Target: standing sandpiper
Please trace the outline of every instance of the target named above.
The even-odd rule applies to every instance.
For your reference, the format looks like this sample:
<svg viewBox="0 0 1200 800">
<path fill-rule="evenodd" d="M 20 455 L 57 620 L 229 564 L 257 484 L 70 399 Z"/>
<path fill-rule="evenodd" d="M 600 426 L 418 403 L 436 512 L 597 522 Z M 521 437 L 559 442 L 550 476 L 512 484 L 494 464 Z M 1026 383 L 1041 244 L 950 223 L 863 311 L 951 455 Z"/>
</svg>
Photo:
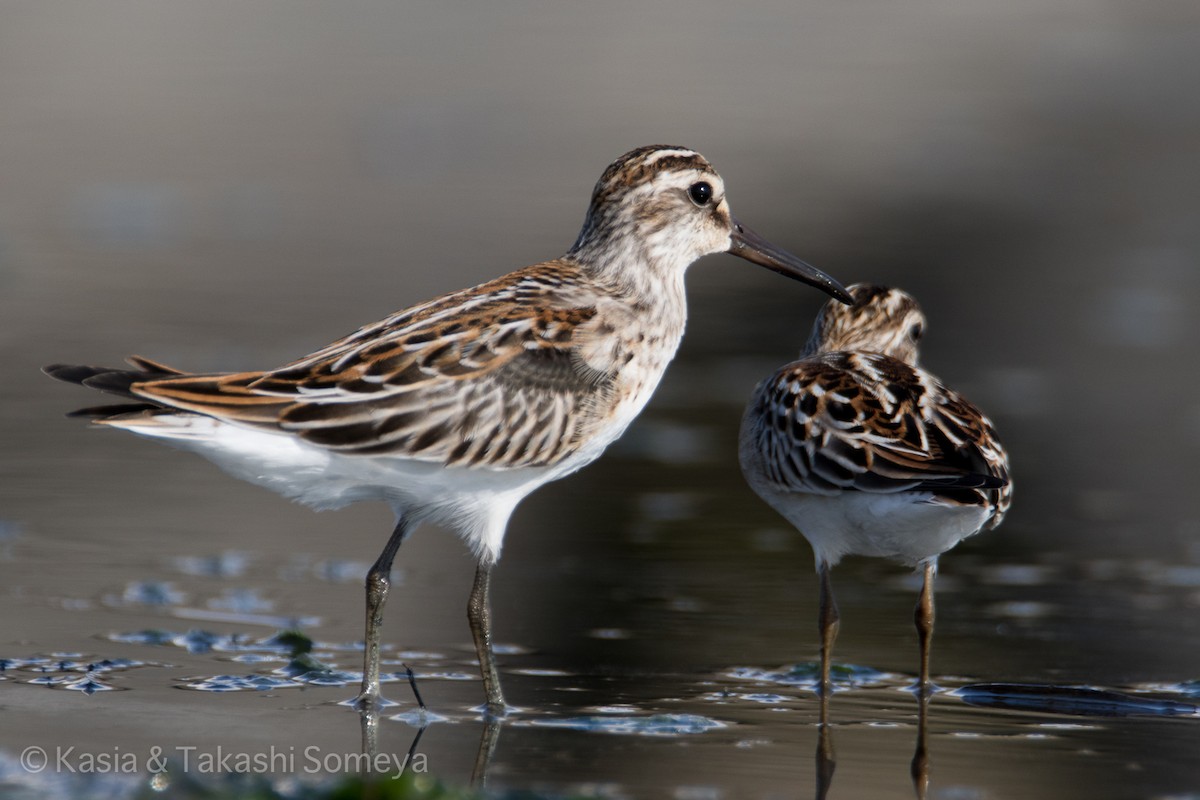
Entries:
<svg viewBox="0 0 1200 800">
<path fill-rule="evenodd" d="M 431 521 L 456 529 L 479 558 L 467 612 L 481 668 L 489 716 L 503 715 L 505 707 L 491 642 L 489 583 L 510 516 L 519 501 L 543 484 L 570 474 L 599 457 L 645 406 L 678 348 L 686 320 L 684 273 L 701 256 L 725 251 L 849 300 L 840 283 L 752 233 L 732 217 L 721 178 L 701 155 L 684 147 L 652 146 L 633 150 L 610 165 L 596 184 L 582 230 L 566 255 L 402 311 L 277 370 L 190 375 L 137 356 L 129 359 L 133 370 L 57 365 L 45 368 L 52 377 L 124 396 L 133 403 L 76 411 L 97 421 L 197 451 L 233 475 L 322 510 L 364 499 L 391 503 L 398 523 L 367 576 L 364 675 L 356 707 L 370 712 L 382 705 L 379 680 L 380 633 L 392 562 L 400 545 L 420 522 Z"/>
<path fill-rule="evenodd" d="M 990 421 L 971 403 L 916 366 L 918 344 L 926 322 L 914 298 L 900 290 L 857 284 L 849 287 L 853 304 L 826 303 L 800 359 L 785 366 L 757 387 L 742 420 L 739 460 L 750 487 L 800 531 L 813 547 L 820 585 L 820 609 L 822 722 L 826 722 L 831 650 L 837 635 L 839 616 L 830 581 L 830 570 L 845 554 L 886 557 L 923 570 L 923 584 L 915 616 L 920 644 L 920 686 L 922 697 L 929 693 L 929 653 L 934 624 L 933 586 L 938 556 L 969 536 L 1000 523 L 1012 500 L 1007 456 Z"/>
</svg>

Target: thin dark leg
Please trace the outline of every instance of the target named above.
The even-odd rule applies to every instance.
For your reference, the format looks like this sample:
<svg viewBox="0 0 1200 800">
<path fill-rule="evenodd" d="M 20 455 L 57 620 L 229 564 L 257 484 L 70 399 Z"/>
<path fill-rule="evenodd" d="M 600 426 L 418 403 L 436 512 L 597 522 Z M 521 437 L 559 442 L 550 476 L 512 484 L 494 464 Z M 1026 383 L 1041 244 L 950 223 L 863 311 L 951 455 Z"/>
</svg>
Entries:
<svg viewBox="0 0 1200 800">
<path fill-rule="evenodd" d="M 469 600 L 467 614 L 474 641 L 482 675 L 486 697 L 486 716 L 491 717 L 500 717 L 504 715 L 506 706 L 501 689 L 499 676 L 492 647 L 490 596 L 490 575 L 492 563 L 482 559 L 478 565 L 473 586 Z"/>
<path fill-rule="evenodd" d="M 914 615 L 920 645 L 920 666 L 919 689 L 922 698 L 931 692 L 930 673 L 930 651 L 935 619 L 934 596 L 933 586 L 937 567 L 936 559 L 932 559 L 924 563 L 923 583 Z"/>
<path fill-rule="evenodd" d="M 819 720 L 822 725 L 828 724 L 828 699 L 832 692 L 832 684 L 830 676 L 832 649 L 837 636 L 841 617 L 832 590 L 829 563 L 822 562 L 818 570 L 820 591 L 819 614 L 821 678 L 819 687 L 820 707 Z"/>
<path fill-rule="evenodd" d="M 382 703 L 380 684 L 380 651 L 383 611 L 390 586 L 390 575 L 393 561 L 399 547 L 410 532 L 409 523 L 401 516 L 384 549 L 366 576 L 366 622 L 363 677 L 361 691 L 355 702 L 355 707 L 362 711 L 377 709 Z"/>
</svg>

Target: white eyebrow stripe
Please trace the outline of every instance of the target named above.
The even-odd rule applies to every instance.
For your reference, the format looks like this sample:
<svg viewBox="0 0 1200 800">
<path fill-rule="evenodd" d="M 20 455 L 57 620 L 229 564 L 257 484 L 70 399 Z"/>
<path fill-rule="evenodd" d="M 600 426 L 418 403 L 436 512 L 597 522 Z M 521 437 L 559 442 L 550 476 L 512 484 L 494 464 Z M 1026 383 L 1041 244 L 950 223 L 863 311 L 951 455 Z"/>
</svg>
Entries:
<svg viewBox="0 0 1200 800">
<path fill-rule="evenodd" d="M 660 160 L 671 157 L 691 157 L 700 155 L 694 151 L 685 149 L 669 149 L 667 150 L 658 150 L 651 153 L 644 159 L 643 165 L 648 167 Z"/>
</svg>

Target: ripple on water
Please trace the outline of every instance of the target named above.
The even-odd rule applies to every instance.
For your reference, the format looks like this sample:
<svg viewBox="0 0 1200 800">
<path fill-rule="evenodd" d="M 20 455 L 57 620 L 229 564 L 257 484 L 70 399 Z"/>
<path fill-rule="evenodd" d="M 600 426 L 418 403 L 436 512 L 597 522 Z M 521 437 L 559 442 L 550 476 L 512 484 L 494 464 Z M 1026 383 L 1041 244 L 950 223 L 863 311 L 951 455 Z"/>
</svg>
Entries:
<svg viewBox="0 0 1200 800">
<path fill-rule="evenodd" d="M 819 683 L 821 675 L 819 663 L 813 662 L 804 662 L 798 664 L 782 666 L 776 669 L 768 669 L 757 667 L 736 667 L 725 673 L 725 677 L 754 682 L 789 686 L 815 691 Z M 831 665 L 830 676 L 835 691 L 861 687 L 878 686 L 897 680 L 900 676 L 859 665 Z"/>
<path fill-rule="evenodd" d="M 114 691 L 117 687 L 103 680 L 94 672 L 87 672 L 83 675 L 56 673 L 46 673 L 25 682 L 34 685 L 40 685 L 55 689 L 81 692 L 89 695 L 105 691 Z"/>
<path fill-rule="evenodd" d="M 274 604 L 262 596 L 259 590 L 252 588 L 228 588 L 218 597 L 212 598 L 207 601 L 208 608 L 212 610 L 236 614 L 259 614 L 273 610 Z"/>
<path fill-rule="evenodd" d="M 416 728 L 423 728 L 429 724 L 444 723 L 452 723 L 456 722 L 449 717 L 435 713 L 426 708 L 417 708 L 387 717 L 387 719 L 407 724 Z"/>
<path fill-rule="evenodd" d="M 102 599 L 106 605 L 119 607 L 126 606 L 143 606 L 162 607 L 179 605 L 186 601 L 188 595 L 176 589 L 170 582 L 156 581 L 134 581 L 127 584 L 121 596 L 107 595 Z"/>
<path fill-rule="evenodd" d="M 229 660 L 237 663 L 252 664 L 257 664 L 276 663 L 287 660 L 284 656 L 276 654 L 256 653 L 251 652 L 249 653 L 241 653 L 230 658 Z"/>
<path fill-rule="evenodd" d="M 195 628 L 182 633 L 155 629 L 110 634 L 106 637 L 111 641 L 123 643 L 156 646 L 172 645 L 182 648 L 193 654 L 201 654 L 211 652 L 249 652 L 290 653 L 298 649 L 297 639 L 284 637 L 280 633 L 267 638 L 253 637 L 242 633 L 222 634 Z"/>
<path fill-rule="evenodd" d="M 761 704 L 772 705 L 778 705 L 796 699 L 787 696 L 771 693 L 747 693 L 737 695 L 738 698 L 744 700 Z"/>
<path fill-rule="evenodd" d="M 179 687 L 200 691 L 220 692 L 272 690 L 308 686 L 350 686 L 362 682 L 362 672 L 342 670 L 326 662 L 348 653 L 362 652 L 362 643 L 337 644 L 316 642 L 301 631 L 293 629 L 283 630 L 264 638 L 240 634 L 219 634 L 201 629 L 192 629 L 184 633 L 154 629 L 108 634 L 108 639 L 119 643 L 180 647 L 193 654 L 232 653 L 227 660 L 246 665 L 271 665 L 273 669 L 244 675 L 195 676 L 183 679 Z M 416 673 L 421 680 L 478 681 L 479 675 L 457 670 L 433 669 Z M 435 662 L 445 658 L 444 654 L 424 651 L 402 651 L 382 662 L 404 666 L 407 661 Z M 0 679 L 5 678 L 5 670 L 33 665 L 28 659 L 7 659 L 0 663 Z M 407 668 L 403 671 L 383 672 L 380 677 L 382 682 L 393 683 L 408 680 Z M 43 672 L 63 671 L 43 657 L 38 663 Z M 514 646 L 513 652 L 522 652 L 522 648 Z"/>
<path fill-rule="evenodd" d="M 78 691 L 90 695 L 98 692 L 115 690 L 118 688 L 102 681 L 93 673 L 89 673 L 73 681 L 69 680 L 61 684 L 58 688 L 71 691 Z"/>
<path fill-rule="evenodd" d="M 327 686 L 344 686 L 361 680 L 361 673 L 356 673 L 335 669 L 306 654 L 301 654 L 292 659 L 285 665 L 274 670 L 271 674 L 310 685 Z"/>
<path fill-rule="evenodd" d="M 297 688 L 305 685 L 303 681 L 292 680 L 265 675 L 220 675 L 208 677 L 197 677 L 189 679 L 183 684 L 183 688 L 212 692 L 261 691 L 285 688 Z"/>
<path fill-rule="evenodd" d="M 1164 684 L 1153 684 L 1140 687 L 1152 691 L 1159 691 L 1165 693 L 1171 693 L 1178 694 L 1188 697 L 1200 698 L 1200 679 L 1196 679 L 1180 683 Z"/>
<path fill-rule="evenodd" d="M 202 577 L 227 578 L 237 577 L 243 574 L 249 563 L 249 559 L 246 554 L 238 551 L 228 551 L 217 555 L 197 556 L 182 556 L 174 559 L 173 563 L 180 572 L 188 575 Z"/>
<path fill-rule="evenodd" d="M 103 677 L 113 673 L 145 666 L 145 662 L 124 658 L 88 660 L 78 653 L 57 653 L 49 656 L 36 656 L 25 658 L 0 658 L 0 681 L 13 681 L 90 694 L 119 689 Z M 37 677 L 27 677 L 30 673 Z"/>
<path fill-rule="evenodd" d="M 467 681 L 478 681 L 483 680 L 479 674 L 456 671 L 436 671 L 424 671 L 415 673 L 415 677 L 421 680 Z M 407 679 L 406 673 L 395 673 L 397 674 Z"/>
<path fill-rule="evenodd" d="M 1200 717 L 1200 705 L 1167 698 L 1156 698 L 1091 687 L 1027 684 L 981 683 L 972 684 L 955 689 L 951 693 L 970 705 L 1082 716 L 1117 717 L 1139 716 L 1170 717 Z"/>
<path fill-rule="evenodd" d="M 574 717 L 526 720 L 514 724 L 623 735 L 667 737 L 697 734 L 729 727 L 729 723 L 696 714 L 657 714 L 648 716 L 619 714 L 621 715 L 589 715 Z"/>
</svg>

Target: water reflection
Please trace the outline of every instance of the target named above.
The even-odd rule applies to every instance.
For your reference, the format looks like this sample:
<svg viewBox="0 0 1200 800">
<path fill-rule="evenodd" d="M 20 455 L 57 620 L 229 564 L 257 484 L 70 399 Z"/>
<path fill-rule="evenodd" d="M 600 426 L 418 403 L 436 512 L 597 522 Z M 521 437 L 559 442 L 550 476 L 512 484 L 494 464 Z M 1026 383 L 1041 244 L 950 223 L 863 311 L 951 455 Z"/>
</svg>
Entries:
<svg viewBox="0 0 1200 800">
<path fill-rule="evenodd" d="M 676 675 L 646 676 L 656 694 L 642 700 L 606 706 L 562 703 L 561 688 L 575 688 L 603 698 L 609 689 L 589 686 L 592 677 L 576 675 L 527 676 L 537 690 L 537 706 L 518 710 L 504 720 L 486 719 L 481 708 L 467 705 L 473 694 L 436 692 L 435 707 L 427 707 L 426 669 L 403 669 L 391 677 L 409 685 L 412 697 L 403 713 L 358 712 L 361 751 L 372 763 L 403 770 L 420 754 L 436 764 L 447 739 L 471 744 L 473 755 L 462 772 L 439 771 L 442 779 L 488 789 L 493 772 L 503 776 L 496 788 L 501 792 L 536 768 L 517 765 L 533 752 L 546 755 L 560 748 L 583 753 L 604 749 L 586 743 L 587 738 L 711 742 L 701 750 L 708 754 L 761 751 L 766 759 L 796 763 L 797 745 L 815 739 L 814 777 L 816 798 L 831 796 L 836 777 L 858 787 L 864 769 L 894 770 L 899 766 L 890 752 L 905 741 L 912 790 L 919 799 L 931 796 L 939 782 L 933 765 L 940 760 L 961 761 L 956 742 L 990 740 L 989 749 L 1004 750 L 1006 741 L 1050 744 L 1063 738 L 1060 748 L 1077 749 L 1071 738 L 1104 733 L 1105 726 L 1076 724 L 1073 720 L 1126 718 L 1200 720 L 1195 687 L 1187 684 L 1125 690 L 1045 684 L 966 684 L 949 677 L 939 678 L 950 690 L 930 696 L 911 692 L 912 677 L 853 668 L 836 684 L 836 719 L 820 719 L 828 697 L 819 695 L 819 665 L 810 663 L 778 669 L 728 668 L 714 675 L 687 677 Z M 76 653 L 0 660 L 0 677 L 69 692 L 98 693 L 122 687 L 130 699 L 145 689 L 132 678 L 162 665 L 153 661 L 88 659 Z M 306 645 L 291 633 L 262 638 L 192 634 L 144 638 L 143 648 L 173 646 L 185 651 L 188 642 L 205 642 L 203 657 L 240 659 L 249 649 L 295 652 Z M 319 687 L 296 659 L 284 669 L 263 662 L 250 675 L 213 677 L 214 684 L 228 678 L 231 688 L 265 697 Z M 321 705 L 304 712 L 294 707 L 289 714 L 349 714 L 345 709 Z M 362 677 L 352 672 L 329 684 L 343 693 Z M 556 738 L 530 750 L 529 734 L 554 731 Z M 990 707 L 1025 713 L 1022 718 L 1005 720 L 987 715 Z M 930 730 L 935 721 L 946 735 L 930 748 Z M 887 747 L 862 746 L 877 733 L 886 734 Z M 381 743 L 385 736 L 404 741 L 399 751 Z M 501 738 L 511 739 L 511 754 L 505 759 L 499 746 Z M 437 743 L 429 737 L 433 727 L 446 732 Z M 959 770 L 952 767 L 944 779 L 953 783 Z M 840 739 L 852 743 L 844 754 L 838 746 Z M 585 739 L 557 738 L 566 732 Z M 413 731 L 397 737 L 400 725 Z M 314 653 L 326 646 L 313 642 Z"/>
<path fill-rule="evenodd" d="M 836 755 L 833 745 L 833 736 L 831 726 L 822 722 L 818 727 L 818 742 L 815 761 L 816 766 L 815 771 L 817 784 L 816 789 L 816 800 L 825 800 L 831 786 L 836 768 Z"/>
<path fill-rule="evenodd" d="M 918 692 L 918 719 L 915 750 L 910 765 L 910 771 L 913 787 L 918 800 L 926 800 L 929 790 L 931 761 L 927 741 L 927 723 L 930 692 Z M 818 741 L 815 760 L 816 790 L 815 796 L 817 800 L 825 800 L 832 786 L 837 763 L 832 726 L 824 721 L 818 724 Z"/>
<path fill-rule="evenodd" d="M 1200 706 L 1171 698 L 1140 696 L 1112 690 L 1088 687 L 1025 684 L 979 683 L 961 687 L 954 692 L 968 704 L 984 707 L 1038 711 L 1078 716 L 1107 717 L 1146 716 L 1153 717 L 1192 717 L 1200 719 Z"/>
<path fill-rule="evenodd" d="M 921 690 L 918 694 L 918 720 L 917 741 L 910 769 L 913 784 L 918 800 L 923 800 L 927 797 L 930 780 L 930 758 L 927 743 L 927 726 L 930 693 Z"/>
</svg>

